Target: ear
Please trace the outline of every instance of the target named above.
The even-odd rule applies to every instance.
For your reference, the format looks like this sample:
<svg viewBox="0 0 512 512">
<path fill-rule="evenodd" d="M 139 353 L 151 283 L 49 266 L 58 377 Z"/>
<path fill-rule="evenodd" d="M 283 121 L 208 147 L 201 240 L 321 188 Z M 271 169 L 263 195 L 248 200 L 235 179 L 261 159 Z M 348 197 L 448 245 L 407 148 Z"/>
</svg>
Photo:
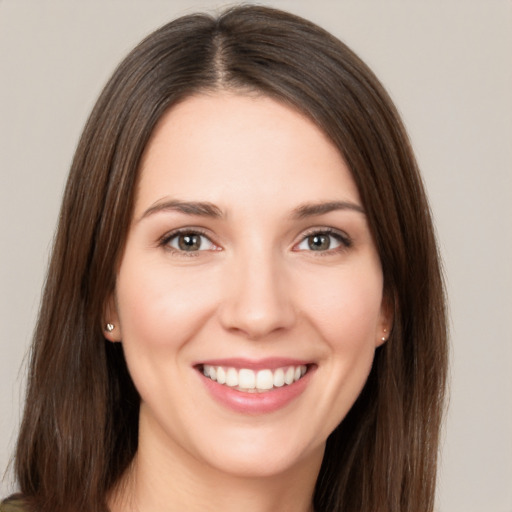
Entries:
<svg viewBox="0 0 512 512">
<path fill-rule="evenodd" d="M 104 337 L 111 342 L 120 342 L 122 338 L 121 330 L 115 297 L 115 293 L 112 293 L 107 300 L 104 307 L 102 327 Z"/>
<path fill-rule="evenodd" d="M 381 311 L 379 322 L 376 333 L 376 347 L 380 346 L 385 343 L 388 339 L 390 335 L 393 325 L 394 319 L 395 301 L 390 295 L 385 293 L 382 300 Z"/>
</svg>

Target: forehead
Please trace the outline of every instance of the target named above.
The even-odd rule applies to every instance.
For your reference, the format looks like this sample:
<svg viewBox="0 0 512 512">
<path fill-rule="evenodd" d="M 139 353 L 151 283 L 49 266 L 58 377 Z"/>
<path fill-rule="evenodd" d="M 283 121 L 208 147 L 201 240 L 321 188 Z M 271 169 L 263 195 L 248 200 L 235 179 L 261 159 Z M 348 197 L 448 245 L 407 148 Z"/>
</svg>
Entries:
<svg viewBox="0 0 512 512">
<path fill-rule="evenodd" d="M 274 201 L 293 207 L 292 203 L 321 200 L 350 200 L 359 202 L 358 190 L 347 166 L 338 149 L 312 121 L 296 110 L 268 97 L 226 92 L 218 92 L 189 97 L 169 110 L 159 122 L 146 148 L 141 164 L 136 206 L 137 210 L 165 196 L 207 201 L 222 205 L 223 201 L 267 201 L 270 205 Z"/>
</svg>

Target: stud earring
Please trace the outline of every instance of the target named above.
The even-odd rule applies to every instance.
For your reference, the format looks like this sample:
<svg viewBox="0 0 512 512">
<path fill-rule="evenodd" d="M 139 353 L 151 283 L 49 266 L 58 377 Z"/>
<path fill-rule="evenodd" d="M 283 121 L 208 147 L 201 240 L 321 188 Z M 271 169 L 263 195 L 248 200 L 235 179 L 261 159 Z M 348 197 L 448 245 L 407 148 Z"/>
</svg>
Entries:
<svg viewBox="0 0 512 512">
<path fill-rule="evenodd" d="M 383 342 L 387 341 L 387 337 L 386 336 L 382 336 L 381 339 L 382 343 Z M 387 332 L 387 330 L 385 327 L 383 330 L 384 334 L 388 333 Z"/>
<path fill-rule="evenodd" d="M 115 327 L 115 325 L 111 323 L 107 323 L 105 329 L 108 333 L 112 333 Z"/>
</svg>

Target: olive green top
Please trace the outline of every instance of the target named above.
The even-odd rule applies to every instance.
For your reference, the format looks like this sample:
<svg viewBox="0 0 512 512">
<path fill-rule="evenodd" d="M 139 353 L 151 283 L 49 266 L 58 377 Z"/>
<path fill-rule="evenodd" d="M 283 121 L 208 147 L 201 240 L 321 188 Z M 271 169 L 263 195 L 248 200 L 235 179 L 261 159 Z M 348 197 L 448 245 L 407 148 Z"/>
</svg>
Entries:
<svg viewBox="0 0 512 512">
<path fill-rule="evenodd" d="M 23 500 L 19 497 L 11 497 L 0 503 L 0 512 L 22 512 L 26 511 Z"/>
</svg>

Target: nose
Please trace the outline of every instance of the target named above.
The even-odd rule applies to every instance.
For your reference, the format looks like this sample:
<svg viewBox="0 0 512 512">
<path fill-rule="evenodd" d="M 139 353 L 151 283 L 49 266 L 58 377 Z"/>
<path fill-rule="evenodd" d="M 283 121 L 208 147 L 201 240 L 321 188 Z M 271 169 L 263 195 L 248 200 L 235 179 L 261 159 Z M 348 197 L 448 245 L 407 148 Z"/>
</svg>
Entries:
<svg viewBox="0 0 512 512">
<path fill-rule="evenodd" d="M 293 301 L 293 292 L 290 281 L 285 270 L 279 264 L 278 258 L 263 254 L 253 254 L 248 257 L 241 258 L 232 264 L 226 272 L 227 292 L 218 311 L 221 323 L 226 330 L 239 333 L 251 340 L 261 339 L 278 332 L 290 329 L 296 321 L 296 312 Z"/>
</svg>

